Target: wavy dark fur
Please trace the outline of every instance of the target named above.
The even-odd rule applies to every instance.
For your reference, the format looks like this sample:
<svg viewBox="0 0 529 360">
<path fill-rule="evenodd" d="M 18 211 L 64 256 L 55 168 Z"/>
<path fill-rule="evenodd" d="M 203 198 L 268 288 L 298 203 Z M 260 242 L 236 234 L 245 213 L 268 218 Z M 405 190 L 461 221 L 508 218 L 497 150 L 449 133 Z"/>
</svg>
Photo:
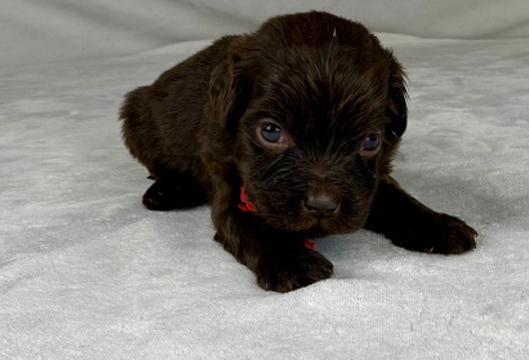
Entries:
<svg viewBox="0 0 529 360">
<path fill-rule="evenodd" d="M 377 38 L 362 25 L 327 13 L 311 12 L 271 18 L 252 34 L 225 37 L 164 73 L 151 85 L 138 88 L 127 95 L 121 111 L 124 140 L 132 155 L 147 167 L 155 182 L 144 195 L 143 202 L 150 209 L 164 210 L 196 206 L 208 202 L 212 207 L 212 218 L 217 231 L 215 238 L 242 263 L 254 271 L 260 287 L 278 291 L 288 291 L 330 277 L 333 270 L 332 264 L 318 252 L 306 248 L 302 242 L 307 238 L 355 231 L 362 227 L 384 234 L 397 245 L 413 250 L 446 254 L 461 253 L 475 247 L 475 231 L 457 218 L 434 212 L 404 192 L 390 176 L 392 159 L 407 123 L 406 94 L 403 69 L 390 51 L 382 47 Z M 284 149 L 271 148 L 259 140 L 256 129 L 264 118 L 272 119 L 289 135 L 290 145 Z M 333 216 L 319 217 L 306 210 L 307 197 L 322 194 L 339 204 Z M 365 158 L 359 153 L 363 140 L 378 133 L 383 146 L 376 156 Z M 248 197 L 257 207 L 257 213 L 246 213 L 238 209 L 241 183 L 246 183 Z"/>
</svg>

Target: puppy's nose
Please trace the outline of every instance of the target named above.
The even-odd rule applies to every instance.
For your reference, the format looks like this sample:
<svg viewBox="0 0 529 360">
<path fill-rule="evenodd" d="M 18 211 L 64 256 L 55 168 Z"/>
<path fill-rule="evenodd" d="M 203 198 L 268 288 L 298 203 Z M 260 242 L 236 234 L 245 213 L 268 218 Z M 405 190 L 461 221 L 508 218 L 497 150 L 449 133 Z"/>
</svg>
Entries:
<svg viewBox="0 0 529 360">
<path fill-rule="evenodd" d="M 310 214 L 319 218 L 329 217 L 335 214 L 338 210 L 339 204 L 337 199 L 329 195 L 323 194 L 318 194 L 320 195 L 310 196 L 305 200 L 304 205 L 307 210 Z"/>
</svg>

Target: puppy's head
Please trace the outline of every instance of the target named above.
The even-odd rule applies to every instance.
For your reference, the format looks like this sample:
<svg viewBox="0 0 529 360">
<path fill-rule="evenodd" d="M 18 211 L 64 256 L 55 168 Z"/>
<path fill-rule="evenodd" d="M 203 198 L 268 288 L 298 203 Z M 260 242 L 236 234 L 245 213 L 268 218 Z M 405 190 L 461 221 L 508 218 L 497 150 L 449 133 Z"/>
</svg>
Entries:
<svg viewBox="0 0 529 360">
<path fill-rule="evenodd" d="M 389 173 L 391 158 L 406 127 L 407 116 L 403 71 L 391 52 L 381 47 L 376 37 L 361 25 L 326 13 L 313 12 L 272 18 L 256 32 L 232 40 L 229 59 L 213 72 L 210 92 L 212 109 L 219 126 L 224 130 L 225 142 L 229 146 L 242 182 L 246 184 L 248 198 L 257 206 L 257 214 L 273 227 L 289 231 L 305 232 L 309 235 L 354 231 L 365 224 L 379 178 Z"/>
</svg>

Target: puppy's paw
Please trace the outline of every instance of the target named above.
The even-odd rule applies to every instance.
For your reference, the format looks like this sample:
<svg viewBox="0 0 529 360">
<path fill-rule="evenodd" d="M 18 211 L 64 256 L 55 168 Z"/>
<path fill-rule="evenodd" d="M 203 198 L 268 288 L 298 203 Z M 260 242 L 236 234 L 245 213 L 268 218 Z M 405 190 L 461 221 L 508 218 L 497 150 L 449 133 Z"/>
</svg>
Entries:
<svg viewBox="0 0 529 360">
<path fill-rule="evenodd" d="M 205 197 L 197 187 L 192 185 L 173 180 L 157 180 L 154 184 L 149 187 L 143 196 L 143 203 L 146 208 L 153 210 L 165 211 L 175 209 L 190 208 L 204 204 L 206 201 Z"/>
<path fill-rule="evenodd" d="M 333 267 L 332 263 L 319 253 L 313 250 L 303 249 L 298 253 L 292 254 L 277 254 L 262 261 L 256 273 L 258 285 L 266 290 L 271 290 L 279 292 L 288 292 L 314 283 L 331 277 L 333 273 Z"/>
<path fill-rule="evenodd" d="M 161 184 L 161 182 L 157 181 L 144 193 L 142 200 L 143 204 L 147 209 L 151 210 L 155 210 L 164 211 L 173 209 L 177 207 L 177 203 L 178 199 L 173 190 Z"/>
<path fill-rule="evenodd" d="M 475 248 L 476 246 L 475 238 L 477 237 L 477 232 L 463 221 L 455 217 L 445 214 L 436 214 L 430 218 L 417 224 L 415 229 L 411 229 L 406 238 L 401 241 L 393 241 L 397 245 L 412 250 L 429 253 L 444 254 L 461 254 Z"/>
</svg>

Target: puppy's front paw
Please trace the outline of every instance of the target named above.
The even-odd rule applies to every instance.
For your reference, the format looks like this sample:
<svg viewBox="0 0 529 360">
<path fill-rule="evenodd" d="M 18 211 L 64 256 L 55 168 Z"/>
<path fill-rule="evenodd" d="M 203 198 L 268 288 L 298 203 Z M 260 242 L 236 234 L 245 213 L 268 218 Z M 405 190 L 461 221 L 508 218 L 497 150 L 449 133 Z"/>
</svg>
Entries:
<svg viewBox="0 0 529 360">
<path fill-rule="evenodd" d="M 411 229 L 406 238 L 400 241 L 396 240 L 393 242 L 399 246 L 412 250 L 429 253 L 446 254 L 461 254 L 476 247 L 475 239 L 478 233 L 463 221 L 455 217 L 445 214 L 436 214 L 426 221 L 422 221 L 416 224 L 417 228 Z"/>
<path fill-rule="evenodd" d="M 257 280 L 259 286 L 266 290 L 271 290 L 279 292 L 288 292 L 314 283 L 331 277 L 333 273 L 333 264 L 322 255 L 316 251 L 304 249 L 298 253 L 292 254 L 274 254 L 262 260 L 256 272 Z"/>
</svg>

